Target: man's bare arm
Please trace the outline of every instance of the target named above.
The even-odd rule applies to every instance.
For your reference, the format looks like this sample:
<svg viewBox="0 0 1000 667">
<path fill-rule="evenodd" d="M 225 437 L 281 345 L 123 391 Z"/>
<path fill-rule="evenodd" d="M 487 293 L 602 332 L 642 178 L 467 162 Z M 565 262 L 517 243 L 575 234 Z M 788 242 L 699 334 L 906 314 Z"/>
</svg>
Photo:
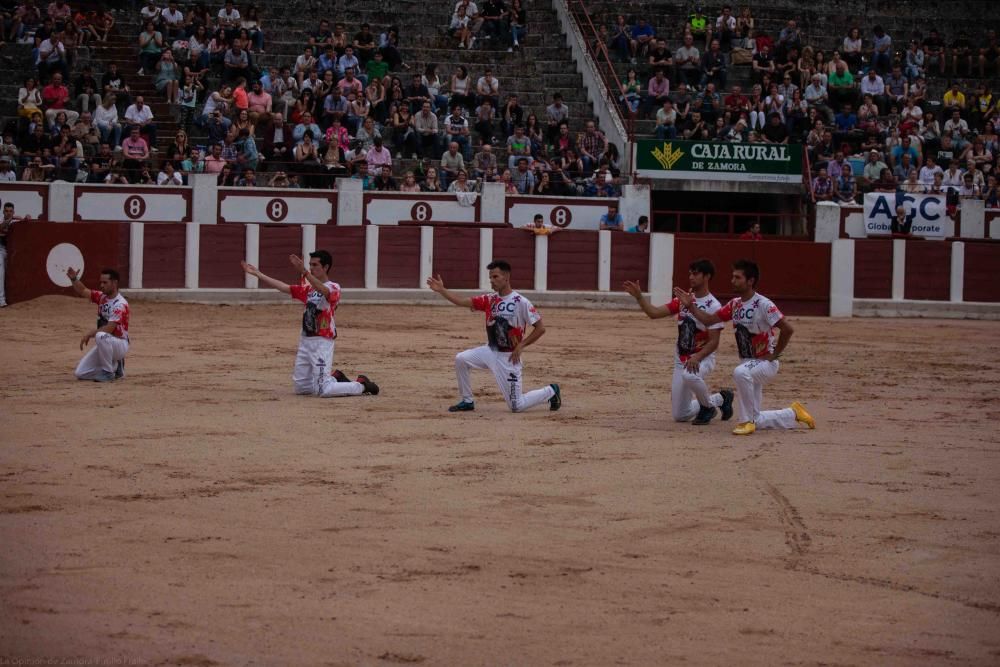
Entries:
<svg viewBox="0 0 1000 667">
<path fill-rule="evenodd" d="M 428 277 L 427 282 L 428 287 L 442 296 L 455 305 L 471 309 L 472 305 L 472 299 L 468 297 L 463 297 L 455 294 L 446 289 L 440 275 Z"/>
<path fill-rule="evenodd" d="M 642 292 L 640 284 L 636 281 L 625 281 L 623 285 L 626 291 L 635 298 L 640 307 L 647 316 L 651 319 L 658 319 L 667 317 L 672 315 L 667 307 L 659 306 L 654 306 L 645 296 Z"/>
</svg>

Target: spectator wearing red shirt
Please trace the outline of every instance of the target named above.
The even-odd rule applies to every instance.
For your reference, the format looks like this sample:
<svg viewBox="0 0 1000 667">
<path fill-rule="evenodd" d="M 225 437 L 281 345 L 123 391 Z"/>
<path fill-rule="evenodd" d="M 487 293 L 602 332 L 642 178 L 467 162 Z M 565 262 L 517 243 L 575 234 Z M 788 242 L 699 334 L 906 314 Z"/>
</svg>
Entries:
<svg viewBox="0 0 1000 667">
<path fill-rule="evenodd" d="M 149 159 L 150 155 L 149 145 L 144 137 L 140 134 L 140 130 L 138 126 L 133 126 L 128 137 L 122 143 L 122 148 L 125 169 L 129 171 L 130 181 L 135 182 L 135 175 L 144 165 L 145 161 Z"/>
<path fill-rule="evenodd" d="M 749 229 L 740 236 L 740 239 L 745 240 L 763 240 L 763 235 L 761 234 L 759 222 L 754 222 Z"/>
<path fill-rule="evenodd" d="M 67 121 L 70 125 L 75 124 L 79 117 L 78 112 L 68 109 L 67 106 L 70 96 L 69 90 L 63 83 L 63 76 L 59 72 L 52 75 L 50 83 L 44 87 L 41 94 L 43 103 L 46 110 L 45 114 L 47 123 L 50 125 L 54 122 L 55 116 L 61 111 L 65 112 L 67 116 Z"/>
<path fill-rule="evenodd" d="M 246 87 L 247 82 L 245 78 L 239 77 L 236 82 L 233 92 L 233 105 L 238 114 L 239 110 L 249 109 L 249 99 Z"/>
<path fill-rule="evenodd" d="M 669 98 L 670 90 L 670 85 L 669 80 L 665 77 L 663 69 L 657 69 L 655 75 L 649 79 L 646 96 L 645 114 L 652 113 L 652 109 L 661 107 L 664 101 Z"/>
<path fill-rule="evenodd" d="M 742 114 L 748 114 L 750 110 L 750 101 L 748 97 L 742 94 L 742 89 L 740 85 L 733 85 L 731 93 L 724 98 L 723 103 L 725 110 L 731 113 L 733 118 L 737 118 Z"/>
<path fill-rule="evenodd" d="M 252 87 L 252 91 L 248 94 L 248 98 L 250 117 L 251 122 L 256 126 L 262 117 L 265 123 L 270 120 L 272 111 L 272 97 L 268 92 L 264 91 L 260 81 L 255 81 Z"/>
</svg>

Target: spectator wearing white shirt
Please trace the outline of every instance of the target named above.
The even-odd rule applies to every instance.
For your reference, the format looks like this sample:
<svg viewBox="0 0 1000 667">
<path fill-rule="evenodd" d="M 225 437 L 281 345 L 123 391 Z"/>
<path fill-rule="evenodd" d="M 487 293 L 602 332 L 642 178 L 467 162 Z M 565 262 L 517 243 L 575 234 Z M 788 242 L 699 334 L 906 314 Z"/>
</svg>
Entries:
<svg viewBox="0 0 1000 667">
<path fill-rule="evenodd" d="M 967 137 L 969 133 L 969 127 L 967 122 L 961 118 L 961 111 L 956 108 L 952 110 L 952 117 L 944 124 L 944 133 L 951 136 L 956 150 L 961 152 L 968 143 Z"/>
<path fill-rule="evenodd" d="M 102 142 L 109 143 L 113 148 L 120 144 L 122 133 L 122 127 L 119 120 L 117 108 L 115 104 L 117 97 L 113 94 L 108 94 L 104 99 L 102 104 L 95 109 L 93 120 L 93 125 L 97 128 Z"/>
<path fill-rule="evenodd" d="M 170 0 L 166 8 L 161 13 L 162 27 L 166 35 L 169 39 L 181 39 L 186 37 L 184 13 L 179 10 L 177 0 Z"/>
<path fill-rule="evenodd" d="M 234 6 L 233 0 L 226 0 L 224 7 L 220 9 L 217 15 L 218 20 L 217 25 L 224 30 L 226 39 L 230 41 L 239 34 L 241 16 L 238 10 Z"/>
<path fill-rule="evenodd" d="M 499 107 L 499 80 L 494 76 L 491 68 L 487 68 L 483 76 L 478 79 L 476 88 L 478 96 L 478 103 L 481 105 L 484 100 L 490 100 L 493 110 Z"/>
<path fill-rule="evenodd" d="M 179 186 L 183 185 L 183 179 L 182 174 L 176 171 L 172 162 L 166 161 L 163 166 L 157 177 L 157 185 L 175 186 Z"/>
<path fill-rule="evenodd" d="M 144 104 L 144 99 L 141 95 L 136 97 L 135 102 L 126 109 L 125 116 L 125 120 L 127 124 L 133 127 L 138 127 L 151 147 L 156 147 L 156 127 L 153 121 L 154 116 L 149 106 Z"/>
<path fill-rule="evenodd" d="M 883 79 L 873 67 L 865 77 L 861 78 L 860 89 L 862 96 L 867 95 L 871 95 L 883 115 L 887 112 L 888 99 L 886 95 L 886 87 Z"/>
<path fill-rule="evenodd" d="M 158 28 L 161 24 L 162 20 L 162 10 L 156 6 L 156 0 L 147 0 L 146 4 L 140 11 L 140 23 L 143 25 L 148 22 L 153 22 L 154 26 Z"/>
<path fill-rule="evenodd" d="M 732 10 L 730 5 L 724 5 L 722 8 L 722 14 L 716 19 L 716 33 L 712 36 L 719 40 L 722 51 L 730 52 L 732 40 L 736 37 L 737 23 L 736 18 L 732 14 Z"/>
<path fill-rule="evenodd" d="M 921 185 L 930 186 L 934 184 L 935 180 L 935 176 L 939 174 L 943 176 L 943 171 L 940 166 L 937 165 L 934 157 L 928 155 L 924 166 L 919 171 L 919 176 L 918 180 Z"/>
<path fill-rule="evenodd" d="M 946 187 L 959 188 L 963 185 L 964 179 L 964 171 L 960 168 L 958 160 L 954 159 L 950 161 L 949 169 L 944 172 L 943 185 Z"/>
</svg>

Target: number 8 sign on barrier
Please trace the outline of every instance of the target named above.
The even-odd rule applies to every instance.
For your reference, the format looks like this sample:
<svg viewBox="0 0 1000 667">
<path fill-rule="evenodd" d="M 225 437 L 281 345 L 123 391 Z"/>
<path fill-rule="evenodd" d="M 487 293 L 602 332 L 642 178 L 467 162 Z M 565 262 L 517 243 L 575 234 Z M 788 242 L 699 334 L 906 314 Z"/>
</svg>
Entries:
<svg viewBox="0 0 1000 667">
<path fill-rule="evenodd" d="M 133 220 L 137 220 L 143 217 L 146 211 L 146 203 L 142 196 L 133 195 L 128 197 L 124 202 L 123 209 L 126 216 Z"/>
</svg>

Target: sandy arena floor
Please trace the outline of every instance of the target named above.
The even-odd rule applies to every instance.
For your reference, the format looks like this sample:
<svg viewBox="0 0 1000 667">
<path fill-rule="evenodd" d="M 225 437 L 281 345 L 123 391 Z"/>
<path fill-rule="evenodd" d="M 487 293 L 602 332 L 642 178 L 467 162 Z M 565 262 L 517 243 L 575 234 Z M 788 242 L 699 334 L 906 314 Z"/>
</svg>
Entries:
<svg viewBox="0 0 1000 667">
<path fill-rule="evenodd" d="M 452 416 L 444 410 L 456 398 L 452 355 L 484 340 L 481 318 L 457 308 L 342 306 L 336 367 L 368 374 L 383 386 L 382 396 L 325 400 L 291 395 L 290 374 L 301 311 L 293 306 L 219 307 L 135 303 L 127 380 L 109 386 L 72 380 L 79 337 L 94 319 L 94 307 L 79 299 L 48 297 L 1 311 L 0 427 L 0 664 L 40 664 L 31 657 L 82 658 L 78 664 L 433 665 L 791 664 L 882 665 L 997 664 L 1000 660 L 1000 324 L 976 322 L 800 319 L 780 374 L 765 394 L 772 408 L 803 399 L 820 423 L 816 431 L 768 432 L 737 439 L 722 422 L 701 429 L 669 418 L 670 353 L 676 327 L 633 312 L 542 310 L 549 332 L 526 356 L 526 388 L 560 381 L 564 410 L 508 414 L 490 375 L 478 373 L 478 412 Z M 712 385 L 729 384 L 735 346 L 728 326 Z"/>
</svg>

